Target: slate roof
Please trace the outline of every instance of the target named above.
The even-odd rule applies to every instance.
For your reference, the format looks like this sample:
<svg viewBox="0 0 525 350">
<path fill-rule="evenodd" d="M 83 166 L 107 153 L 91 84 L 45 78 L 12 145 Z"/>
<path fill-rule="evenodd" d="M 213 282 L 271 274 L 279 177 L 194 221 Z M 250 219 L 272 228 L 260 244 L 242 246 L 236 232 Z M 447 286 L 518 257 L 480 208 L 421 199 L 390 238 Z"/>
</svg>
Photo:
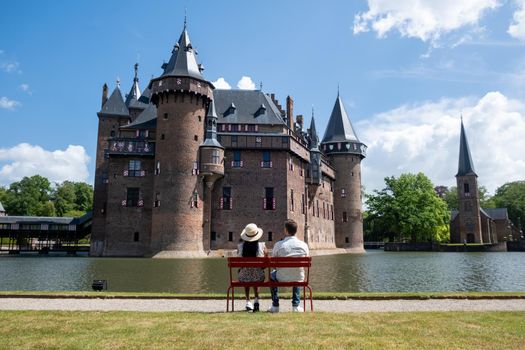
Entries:
<svg viewBox="0 0 525 350">
<path fill-rule="evenodd" d="M 195 55 L 197 55 L 191 44 L 185 23 L 185 25 L 177 44 L 173 48 L 171 57 L 168 63 L 163 64 L 162 67 L 164 70 L 162 76 L 167 76 L 171 75 L 176 76 L 188 76 L 203 80 L 204 79 L 199 69 Z"/>
<path fill-rule="evenodd" d="M 272 124 L 277 125 L 282 124 L 286 125 L 280 111 L 268 95 L 259 90 L 224 90 L 216 89 L 214 92 L 215 105 L 219 123 L 252 124 Z M 234 112 L 230 114 L 227 113 L 233 103 Z"/>
<path fill-rule="evenodd" d="M 310 140 L 310 144 L 309 146 L 310 150 L 319 151 L 318 144 L 319 146 L 319 138 L 317 134 L 314 115 L 312 114 L 311 122 L 310 124 L 310 128 L 308 129 Z"/>
<path fill-rule="evenodd" d="M 360 142 L 354 130 L 339 94 L 338 94 L 323 138 L 322 143 L 335 142 L 353 141 Z"/>
<path fill-rule="evenodd" d="M 483 209 L 492 219 L 497 220 L 503 220 L 508 219 L 508 213 L 507 208 L 483 208 Z"/>
<path fill-rule="evenodd" d="M 147 108 L 150 102 L 151 94 L 151 90 L 149 87 L 149 83 L 148 86 L 142 93 L 138 99 L 139 100 L 135 100 L 131 101 L 129 106 L 130 108 L 145 109 Z"/>
<path fill-rule="evenodd" d="M 207 124 L 206 129 L 206 138 L 201 146 L 218 147 L 223 148 L 221 144 L 217 141 L 217 133 L 216 126 L 210 125 Z M 216 113 L 215 104 L 213 99 L 209 105 L 206 117 L 206 124 L 209 120 L 217 122 L 218 117 Z"/>
<path fill-rule="evenodd" d="M 480 212 L 484 214 L 486 216 L 494 220 L 508 220 L 508 213 L 507 208 L 480 208 Z M 460 213 L 456 210 L 452 210 L 451 213 L 451 221 L 454 221 L 459 214 Z"/>
<path fill-rule="evenodd" d="M 474 165 L 472 160 L 468 142 L 465 130 L 462 119 L 461 121 L 460 145 L 458 168 L 458 172 L 455 176 L 473 175 L 477 176 L 474 169 Z"/>
<path fill-rule="evenodd" d="M 101 109 L 99 113 L 112 115 L 125 116 L 129 116 L 129 111 L 124 101 L 118 83 L 108 100 L 104 104 Z"/>
<path fill-rule="evenodd" d="M 45 224 L 78 225 L 84 223 L 92 218 L 92 212 L 89 212 L 84 215 L 80 217 L 50 217 L 28 216 L 0 216 L 0 223 L 11 223 L 38 224 Z"/>
<path fill-rule="evenodd" d="M 133 122 L 129 124 L 122 127 L 122 128 L 139 129 L 152 129 L 156 128 L 156 124 L 157 110 L 156 106 L 153 104 L 148 104 L 146 108 L 141 112 Z"/>
<path fill-rule="evenodd" d="M 134 64 L 135 73 L 132 86 L 129 93 L 127 94 L 125 104 L 128 108 L 132 102 L 138 100 L 141 94 L 138 82 L 139 82 L 138 75 L 138 63 Z"/>
</svg>

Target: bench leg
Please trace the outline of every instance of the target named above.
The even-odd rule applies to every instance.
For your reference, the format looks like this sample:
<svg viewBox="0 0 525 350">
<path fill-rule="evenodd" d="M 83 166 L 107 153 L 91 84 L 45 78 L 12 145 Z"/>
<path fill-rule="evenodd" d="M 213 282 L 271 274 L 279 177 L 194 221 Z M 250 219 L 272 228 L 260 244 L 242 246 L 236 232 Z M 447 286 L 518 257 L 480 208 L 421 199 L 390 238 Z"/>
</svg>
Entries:
<svg viewBox="0 0 525 350">
<path fill-rule="evenodd" d="M 232 312 L 234 312 L 234 305 L 235 299 L 234 295 L 235 291 L 235 289 L 233 286 L 232 291 Z"/>
<path fill-rule="evenodd" d="M 306 310 L 306 289 L 303 285 L 303 308 L 305 312 Z"/>
<path fill-rule="evenodd" d="M 232 286 L 228 287 L 227 292 L 227 310 L 225 311 L 229 312 L 230 297 L 230 293 L 231 287 Z"/>
<path fill-rule="evenodd" d="M 311 287 L 308 286 L 309 292 L 310 303 L 311 311 L 312 312 L 314 311 L 313 306 L 313 302 L 312 291 Z"/>
</svg>

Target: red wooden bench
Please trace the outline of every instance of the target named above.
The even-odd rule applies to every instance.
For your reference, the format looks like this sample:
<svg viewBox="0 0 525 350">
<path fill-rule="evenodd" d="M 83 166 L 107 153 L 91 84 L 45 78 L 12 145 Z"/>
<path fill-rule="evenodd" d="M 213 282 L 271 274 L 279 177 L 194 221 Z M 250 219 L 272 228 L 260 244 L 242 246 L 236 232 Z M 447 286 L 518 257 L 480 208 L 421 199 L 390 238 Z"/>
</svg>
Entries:
<svg viewBox="0 0 525 350">
<path fill-rule="evenodd" d="M 311 264 L 311 257 L 255 257 L 251 258 L 241 257 L 228 257 L 228 263 L 230 279 L 230 284 L 227 290 L 227 312 L 229 311 L 230 301 L 231 299 L 231 310 L 234 311 L 235 291 L 235 287 L 303 287 L 303 302 L 304 308 L 306 311 L 306 290 L 308 288 L 311 312 L 313 309 L 312 290 L 309 284 L 309 276 Z M 271 271 L 277 268 L 299 268 L 301 267 L 305 269 L 305 277 L 304 281 L 298 282 L 286 282 L 270 281 L 269 276 Z M 237 280 L 237 269 L 245 267 L 267 269 L 268 273 L 264 282 L 241 282 Z"/>
</svg>

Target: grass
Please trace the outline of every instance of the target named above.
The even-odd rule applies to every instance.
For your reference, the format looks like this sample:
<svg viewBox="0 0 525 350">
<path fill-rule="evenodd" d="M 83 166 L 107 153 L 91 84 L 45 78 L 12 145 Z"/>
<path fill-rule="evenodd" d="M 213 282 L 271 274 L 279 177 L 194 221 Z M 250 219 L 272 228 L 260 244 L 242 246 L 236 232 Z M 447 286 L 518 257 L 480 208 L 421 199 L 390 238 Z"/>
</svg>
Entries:
<svg viewBox="0 0 525 350">
<path fill-rule="evenodd" d="M 446 312 L 400 313 L 332 314 L 325 313 L 303 314 L 249 314 L 245 313 L 225 314 L 109 312 L 1 311 L 0 316 L 0 349 L 201 349 L 320 349 L 499 349 L 525 349 L 525 312 Z"/>
<path fill-rule="evenodd" d="M 342 300 L 353 299 L 360 299 L 364 300 L 377 299 L 442 299 L 446 298 L 463 299 L 502 299 L 525 298 L 525 292 L 404 292 L 380 293 L 322 292 L 314 292 L 313 297 L 317 300 L 327 300 L 338 299 Z M 225 299 L 227 292 L 221 293 L 189 294 L 175 293 L 152 293 L 130 292 L 117 292 L 105 291 L 101 292 L 81 291 L 0 291 L 0 298 L 5 297 L 21 296 L 22 297 L 87 298 L 95 297 L 100 298 L 168 298 L 191 299 Z M 243 291 L 236 288 L 236 296 L 242 296 Z M 291 293 L 282 293 L 283 298 L 291 298 Z M 261 293 L 262 298 L 269 298 L 269 293 Z"/>
</svg>

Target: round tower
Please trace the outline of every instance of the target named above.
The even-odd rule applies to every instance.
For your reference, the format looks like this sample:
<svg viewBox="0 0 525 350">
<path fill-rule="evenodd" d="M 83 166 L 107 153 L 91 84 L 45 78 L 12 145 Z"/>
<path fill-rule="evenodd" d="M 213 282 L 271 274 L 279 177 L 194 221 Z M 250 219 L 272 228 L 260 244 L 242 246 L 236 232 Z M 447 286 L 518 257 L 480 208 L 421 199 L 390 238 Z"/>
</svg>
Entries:
<svg viewBox="0 0 525 350">
<path fill-rule="evenodd" d="M 152 80 L 150 84 L 152 94 L 151 99 L 157 108 L 155 171 L 153 193 L 155 201 L 152 217 L 152 231 L 151 246 L 152 254 L 177 255 L 187 255 L 179 252 L 188 252 L 192 255 L 203 253 L 203 227 L 204 223 L 203 200 L 203 184 L 199 167 L 199 148 L 205 137 L 205 117 L 207 107 L 212 98 L 212 84 L 205 80 L 202 74 L 203 67 L 197 64 L 194 50 L 191 44 L 185 24 L 182 34 L 173 49 L 171 59 L 161 67 L 165 70 L 161 76 Z"/>
<path fill-rule="evenodd" d="M 321 144 L 322 150 L 329 159 L 331 164 L 336 170 L 336 179 L 334 183 L 334 209 L 335 243 L 338 248 L 345 248 L 352 252 L 364 252 L 363 235 L 363 221 L 361 203 L 361 161 L 366 155 L 366 145 L 360 142 L 352 126 L 341 99 L 338 94 L 326 131 Z"/>
</svg>

